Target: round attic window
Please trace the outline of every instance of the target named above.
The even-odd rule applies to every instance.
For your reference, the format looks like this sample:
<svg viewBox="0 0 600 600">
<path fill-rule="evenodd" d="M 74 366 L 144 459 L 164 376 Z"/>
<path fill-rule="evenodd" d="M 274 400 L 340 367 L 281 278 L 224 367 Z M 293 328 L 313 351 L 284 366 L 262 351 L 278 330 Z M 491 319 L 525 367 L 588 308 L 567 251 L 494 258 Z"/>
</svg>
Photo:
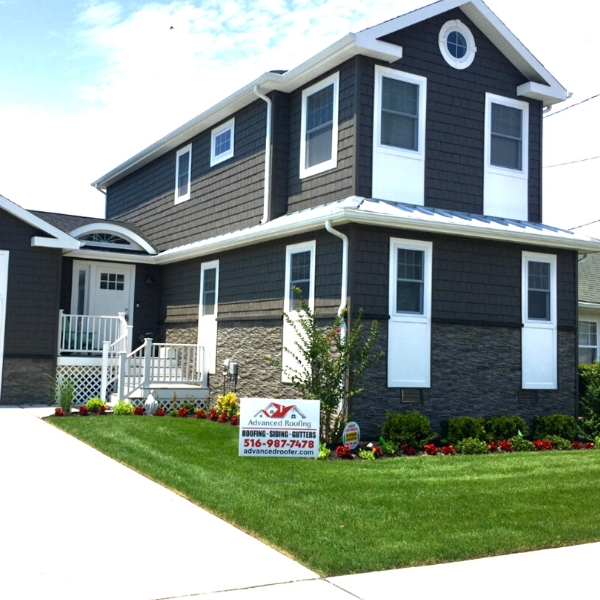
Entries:
<svg viewBox="0 0 600 600">
<path fill-rule="evenodd" d="M 442 55 L 448 64 L 454 68 L 459 70 L 464 69 L 470 66 L 475 58 L 476 49 L 474 38 L 468 27 L 458 20 L 453 20 L 445 23 L 440 31 L 439 38 L 439 45 Z"/>
</svg>

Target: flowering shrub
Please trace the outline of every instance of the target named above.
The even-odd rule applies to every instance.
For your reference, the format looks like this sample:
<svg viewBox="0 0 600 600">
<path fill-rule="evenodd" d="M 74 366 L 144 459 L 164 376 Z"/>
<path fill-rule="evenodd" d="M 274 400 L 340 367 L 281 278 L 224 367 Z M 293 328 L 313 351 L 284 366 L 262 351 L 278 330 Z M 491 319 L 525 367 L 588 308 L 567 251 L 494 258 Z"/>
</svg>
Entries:
<svg viewBox="0 0 600 600">
<path fill-rule="evenodd" d="M 231 416 L 230 420 L 230 424 L 233 426 L 238 426 L 239 424 L 239 416 L 236 414 L 235 414 Z"/>
<path fill-rule="evenodd" d="M 154 416 L 161 417 L 162 417 L 165 415 L 165 411 L 164 407 L 162 407 L 155 410 Z"/>
<path fill-rule="evenodd" d="M 206 419 L 207 416 L 204 410 L 202 409 L 197 409 L 195 412 L 195 417 L 198 419 Z"/>
<path fill-rule="evenodd" d="M 578 450 L 582 449 L 582 445 L 581 443 L 577 441 L 573 441 L 571 445 L 572 449 L 574 450 Z"/>
<path fill-rule="evenodd" d="M 218 422 L 222 423 L 227 422 L 229 421 L 229 417 L 226 411 L 222 411 L 220 416 L 218 418 Z"/>
<path fill-rule="evenodd" d="M 405 443 L 406 444 L 402 444 L 401 449 L 402 447 L 402 452 L 406 455 L 410 456 L 414 455 L 416 451 L 414 447 L 410 445 Z"/>
<path fill-rule="evenodd" d="M 84 405 L 79 408 L 79 415 L 82 416 L 87 416 L 89 413 L 87 406 Z"/>
<path fill-rule="evenodd" d="M 136 406 L 138 407 L 134 407 L 133 414 L 137 416 L 143 416 L 145 413 L 145 408 L 140 406 Z"/>
<path fill-rule="evenodd" d="M 438 451 L 437 447 L 432 443 L 428 444 L 425 444 L 423 448 L 424 452 L 428 455 L 437 455 Z"/>
<path fill-rule="evenodd" d="M 106 414 L 107 407 L 105 406 L 107 405 L 103 405 L 99 407 L 98 408 L 98 415 L 102 415 Z"/>
<path fill-rule="evenodd" d="M 239 404 L 237 400 L 237 396 L 233 391 L 223 396 L 219 396 L 217 399 L 217 403 L 215 409 L 219 414 L 226 413 L 229 418 L 239 411 Z"/>
<path fill-rule="evenodd" d="M 347 444 L 343 446 L 339 445 L 336 449 L 336 455 L 340 458 L 344 459 L 348 459 L 352 458 L 352 453 L 349 445 Z"/>
<path fill-rule="evenodd" d="M 515 450 L 514 449 L 511 442 L 508 438 L 507 440 L 502 440 L 498 442 L 498 449 L 503 452 L 512 452 Z"/>
<path fill-rule="evenodd" d="M 217 412 L 214 408 L 210 411 L 209 418 L 212 421 L 217 421 L 219 417 L 218 416 Z"/>
<path fill-rule="evenodd" d="M 594 444 L 590 442 L 586 442 L 585 445 L 585 449 L 594 449 Z"/>
<path fill-rule="evenodd" d="M 442 453 L 445 455 L 455 455 L 455 451 L 453 446 L 452 445 L 442 446 Z"/>
<path fill-rule="evenodd" d="M 495 441 L 492 441 L 488 443 L 488 450 L 490 453 L 494 453 L 495 452 L 499 449 L 498 446 Z"/>
<path fill-rule="evenodd" d="M 552 450 L 552 445 L 550 441 L 548 440 L 534 440 L 534 444 L 536 448 L 536 450 L 544 451 L 545 450 Z"/>
<path fill-rule="evenodd" d="M 62 408 L 60 407 L 56 407 L 55 410 L 55 416 L 64 416 L 65 414 Z"/>
<path fill-rule="evenodd" d="M 383 457 L 384 453 L 380 447 L 379 446 L 375 446 L 373 449 L 373 454 L 375 458 L 379 458 Z"/>
<path fill-rule="evenodd" d="M 177 416 L 182 418 L 187 417 L 188 411 L 186 407 L 181 407 L 177 412 Z"/>
</svg>

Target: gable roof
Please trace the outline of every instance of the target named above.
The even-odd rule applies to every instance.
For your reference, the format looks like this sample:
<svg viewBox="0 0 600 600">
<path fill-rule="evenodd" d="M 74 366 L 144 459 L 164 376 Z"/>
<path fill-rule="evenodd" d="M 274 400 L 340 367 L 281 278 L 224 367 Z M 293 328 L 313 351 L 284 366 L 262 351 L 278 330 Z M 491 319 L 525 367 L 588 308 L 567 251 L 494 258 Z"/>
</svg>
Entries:
<svg viewBox="0 0 600 600">
<path fill-rule="evenodd" d="M 80 245 L 79 241 L 35 214 L 25 209 L 1 195 L 0 196 L 0 208 L 33 227 L 45 233 L 51 237 L 37 236 L 32 237 L 31 245 L 35 247 L 44 247 L 66 249 L 74 250 L 79 249 Z"/>
<path fill-rule="evenodd" d="M 402 47 L 380 40 L 386 35 L 459 7 L 529 81 L 516 88 L 518 95 L 542 101 L 547 106 L 567 99 L 567 91 L 542 65 L 481 0 L 440 0 L 434 3 L 359 32 L 348 34 L 333 44 L 296 67 L 286 72 L 267 72 L 107 173 L 90 185 L 102 190 L 167 152 L 175 149 L 196 135 L 215 125 L 258 98 L 256 90 L 264 94 L 276 90 L 288 93 L 302 86 L 320 75 L 358 54 L 364 55 L 391 63 L 402 58 Z"/>
</svg>

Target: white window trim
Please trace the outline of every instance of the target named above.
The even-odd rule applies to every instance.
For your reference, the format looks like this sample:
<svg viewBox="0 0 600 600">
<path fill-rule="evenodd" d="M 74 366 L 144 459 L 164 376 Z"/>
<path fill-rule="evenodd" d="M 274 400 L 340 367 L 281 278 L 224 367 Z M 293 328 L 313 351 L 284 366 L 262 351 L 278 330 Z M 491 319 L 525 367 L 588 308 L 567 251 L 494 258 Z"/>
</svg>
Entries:
<svg viewBox="0 0 600 600">
<path fill-rule="evenodd" d="M 201 272 L 200 299 L 199 303 L 200 307 L 200 318 L 205 317 L 212 317 L 216 318 L 218 315 L 218 306 L 219 284 L 219 260 L 213 261 L 201 264 Z M 205 270 L 216 269 L 215 280 L 215 310 L 214 315 L 204 315 L 204 282 L 205 284 L 204 276 Z"/>
<path fill-rule="evenodd" d="M 462 70 L 468 68 L 474 60 L 477 50 L 474 38 L 469 28 L 459 20 L 452 20 L 445 23 L 442 27 L 439 34 L 439 46 L 442 56 L 449 65 L 458 70 Z M 447 45 L 447 36 L 453 31 L 457 31 L 463 35 L 467 43 L 467 51 L 464 57 L 460 59 L 456 59 L 448 50 Z"/>
<path fill-rule="evenodd" d="M 316 246 L 316 240 L 310 241 L 286 246 L 285 292 L 284 295 L 284 311 L 289 314 L 293 314 L 297 315 L 301 311 L 291 310 L 291 300 L 292 300 L 290 287 L 291 283 L 291 256 L 297 253 L 310 251 L 311 255 L 310 276 L 310 293 L 309 298 L 304 298 L 308 305 L 311 311 L 314 311 L 315 285 L 315 268 Z"/>
<path fill-rule="evenodd" d="M 299 175 L 300 179 L 306 178 L 335 168 L 337 167 L 338 141 L 338 124 L 339 102 L 339 73 L 338 71 L 325 79 L 302 91 L 301 127 L 300 148 L 300 168 Z M 333 84 L 333 113 L 332 136 L 332 155 L 330 160 L 306 168 L 306 121 L 307 101 L 308 97 L 316 93 Z"/>
<path fill-rule="evenodd" d="M 580 349 L 594 349 L 596 353 L 596 361 L 600 356 L 600 326 L 599 319 L 592 316 L 585 315 L 580 314 L 578 320 L 578 337 L 577 341 L 578 347 L 578 355 Z M 584 345 L 580 344 L 579 339 L 579 329 L 582 323 L 595 324 L 596 326 L 596 335 L 597 341 L 596 345 Z"/>
<path fill-rule="evenodd" d="M 427 78 L 389 68 L 375 65 L 374 115 L 374 146 L 378 151 L 398 156 L 419 160 L 424 160 L 425 155 Z M 417 85 L 419 86 L 418 134 L 417 143 L 418 147 L 417 151 L 388 146 L 381 143 L 381 116 L 382 94 L 382 85 L 383 77 L 394 79 Z"/>
<path fill-rule="evenodd" d="M 174 203 L 177 204 L 189 200 L 191 193 L 191 176 L 192 154 L 192 144 L 187 145 L 176 152 L 176 166 L 175 189 L 175 198 Z M 179 169 L 179 157 L 187 152 L 189 152 L 188 163 L 188 193 L 178 196 Z"/>
<path fill-rule="evenodd" d="M 522 318 L 524 324 L 534 326 L 538 328 L 556 329 L 557 325 L 557 255 L 545 254 L 524 251 L 522 254 Z M 540 262 L 550 264 L 550 320 L 528 319 L 528 293 L 529 289 L 528 274 L 528 262 Z"/>
<path fill-rule="evenodd" d="M 432 270 L 432 242 L 402 239 L 403 238 L 390 238 L 390 258 L 389 289 L 389 312 L 391 320 L 402 321 L 411 321 L 428 323 L 431 319 Z M 397 277 L 397 269 L 398 265 L 397 256 L 397 251 L 401 249 L 424 251 L 423 278 L 423 313 L 419 314 L 396 311 Z"/>
<path fill-rule="evenodd" d="M 529 104 L 526 102 L 488 93 L 486 93 L 485 118 L 485 132 L 484 153 L 485 167 L 487 171 L 505 176 L 514 177 L 524 179 L 528 179 L 528 171 L 529 127 Z M 522 169 L 518 170 L 494 165 L 491 164 L 491 116 L 492 112 L 491 107 L 492 104 L 498 104 L 522 110 L 523 114 L 522 125 Z"/>
<path fill-rule="evenodd" d="M 211 148 L 210 167 L 214 166 L 234 156 L 235 124 L 235 118 L 233 118 L 211 131 Z M 215 155 L 216 137 L 227 130 L 231 130 L 231 146 L 229 150 L 218 155 Z"/>
</svg>

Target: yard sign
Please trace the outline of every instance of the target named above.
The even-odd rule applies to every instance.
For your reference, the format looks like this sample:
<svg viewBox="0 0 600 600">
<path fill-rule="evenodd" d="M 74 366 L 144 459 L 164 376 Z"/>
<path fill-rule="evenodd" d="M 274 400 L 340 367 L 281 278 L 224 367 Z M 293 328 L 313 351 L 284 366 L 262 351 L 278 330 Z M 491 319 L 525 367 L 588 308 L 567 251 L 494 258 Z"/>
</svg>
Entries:
<svg viewBox="0 0 600 600">
<path fill-rule="evenodd" d="M 320 400 L 274 400 L 262 398 L 241 398 L 240 403 L 239 456 L 252 456 L 294 458 L 317 458 L 319 453 Z"/>
</svg>

